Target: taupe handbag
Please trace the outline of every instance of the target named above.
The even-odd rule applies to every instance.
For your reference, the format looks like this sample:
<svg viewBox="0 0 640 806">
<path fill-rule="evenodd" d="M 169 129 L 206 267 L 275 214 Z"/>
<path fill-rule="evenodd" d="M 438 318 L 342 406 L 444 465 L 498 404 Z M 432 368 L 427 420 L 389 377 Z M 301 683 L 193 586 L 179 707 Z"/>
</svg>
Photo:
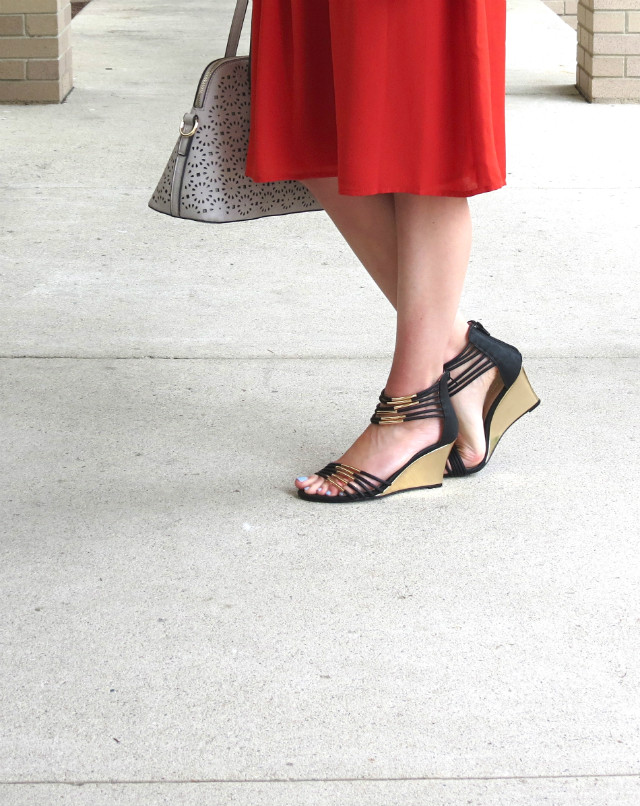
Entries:
<svg viewBox="0 0 640 806">
<path fill-rule="evenodd" d="M 262 217 L 323 209 L 304 185 L 294 180 L 258 183 L 245 175 L 250 116 L 250 56 L 240 57 L 236 55 L 249 0 L 237 0 L 224 57 L 211 62 L 202 73 L 191 112 L 185 114 L 180 127 L 180 135 L 160 180 L 147 205 L 154 210 L 176 217 L 212 223 L 221 223 L 254 219 Z"/>
</svg>

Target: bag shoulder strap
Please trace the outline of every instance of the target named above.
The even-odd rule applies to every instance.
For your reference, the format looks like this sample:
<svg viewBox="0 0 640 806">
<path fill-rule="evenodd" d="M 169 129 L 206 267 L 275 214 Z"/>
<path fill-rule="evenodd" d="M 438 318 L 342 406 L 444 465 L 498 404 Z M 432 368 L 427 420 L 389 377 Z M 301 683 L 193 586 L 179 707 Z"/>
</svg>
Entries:
<svg viewBox="0 0 640 806">
<path fill-rule="evenodd" d="M 237 0 L 225 53 L 225 57 L 231 57 L 236 56 L 248 5 L 248 0 Z"/>
</svg>

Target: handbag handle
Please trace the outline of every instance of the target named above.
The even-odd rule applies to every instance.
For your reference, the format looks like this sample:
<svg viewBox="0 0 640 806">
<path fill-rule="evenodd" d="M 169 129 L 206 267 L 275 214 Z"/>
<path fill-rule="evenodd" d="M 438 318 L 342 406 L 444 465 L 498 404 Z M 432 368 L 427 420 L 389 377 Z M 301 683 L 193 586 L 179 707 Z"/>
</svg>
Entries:
<svg viewBox="0 0 640 806">
<path fill-rule="evenodd" d="M 236 56 L 248 5 L 248 0 L 237 0 L 225 53 L 225 57 L 231 57 Z"/>
</svg>

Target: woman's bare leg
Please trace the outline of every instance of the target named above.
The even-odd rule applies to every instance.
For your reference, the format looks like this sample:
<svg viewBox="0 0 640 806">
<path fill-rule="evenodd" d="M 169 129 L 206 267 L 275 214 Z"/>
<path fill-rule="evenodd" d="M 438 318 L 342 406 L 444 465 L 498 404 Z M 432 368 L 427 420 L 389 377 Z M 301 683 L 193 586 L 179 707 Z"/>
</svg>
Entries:
<svg viewBox="0 0 640 806">
<path fill-rule="evenodd" d="M 397 308 L 398 251 L 394 193 L 363 196 L 348 196 L 339 194 L 337 177 L 308 179 L 302 181 L 319 201 L 354 253 L 392 305 Z M 466 345 L 467 321 L 458 313 L 451 333 L 451 337 L 445 353 L 445 361 L 455 356 Z"/>
<path fill-rule="evenodd" d="M 386 393 L 392 396 L 408 395 L 431 386 L 441 374 L 451 333 L 453 329 L 469 257 L 471 238 L 471 222 L 467 200 L 463 198 L 436 197 L 407 194 L 393 194 L 397 252 L 397 283 L 396 287 L 397 319 L 396 343 L 393 362 L 385 388 Z M 442 421 L 429 419 L 405 422 L 399 425 L 382 427 L 371 424 L 339 460 L 367 471 L 381 478 L 386 478 L 420 450 L 438 441 L 441 433 Z M 313 493 L 336 495 L 340 491 L 317 475 L 295 481 L 296 485 Z"/>
<path fill-rule="evenodd" d="M 365 196 L 348 196 L 339 194 L 337 178 L 333 177 L 309 179 L 303 181 L 320 202 L 353 251 L 393 306 L 397 307 L 398 281 L 398 245 L 396 215 L 396 204 L 393 194 L 381 194 Z M 484 375 L 453 398 L 453 402 L 459 421 L 460 434 L 457 443 L 462 459 L 469 468 L 477 464 L 484 457 L 485 443 L 482 410 L 486 395 L 496 373 L 496 369 Z M 458 312 L 450 332 L 444 356 L 445 361 L 458 354 L 467 342 L 467 322 Z M 310 482 L 306 479 L 299 487 L 307 486 Z"/>
<path fill-rule="evenodd" d="M 388 395 L 399 396 L 423 389 L 435 382 L 442 373 L 451 334 L 453 330 L 469 259 L 471 244 L 471 218 L 466 198 L 438 197 L 397 193 L 395 197 L 397 244 L 397 323 L 396 342 L 393 362 L 386 388 Z"/>
</svg>

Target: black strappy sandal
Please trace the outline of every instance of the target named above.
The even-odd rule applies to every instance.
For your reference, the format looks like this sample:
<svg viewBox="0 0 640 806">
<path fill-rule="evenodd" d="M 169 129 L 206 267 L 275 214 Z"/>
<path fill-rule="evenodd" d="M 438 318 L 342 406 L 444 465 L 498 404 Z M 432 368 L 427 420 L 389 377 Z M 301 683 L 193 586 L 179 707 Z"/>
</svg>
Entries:
<svg viewBox="0 0 640 806">
<path fill-rule="evenodd" d="M 452 397 L 493 367 L 497 367 L 501 386 L 484 417 L 486 449 L 484 459 L 477 465 L 471 468 L 466 467 L 456 446 L 452 448 L 447 464 L 445 477 L 460 477 L 478 472 L 487 464 L 504 433 L 520 418 L 537 407 L 541 402 L 532 388 L 522 365 L 522 355 L 515 347 L 493 337 L 479 322 L 469 321 L 469 343 L 461 353 L 445 364 L 444 369 L 448 372 L 461 368 L 460 374 L 448 381 L 448 396 Z"/>
<path fill-rule="evenodd" d="M 449 380 L 448 372 L 444 374 L 434 385 L 413 395 L 401 397 L 389 397 L 383 391 L 379 397 L 379 403 L 370 421 L 378 425 L 391 425 L 419 419 L 438 418 L 443 420 L 443 431 L 439 441 L 415 454 L 412 458 L 386 480 L 352 466 L 332 461 L 316 474 L 322 477 L 342 492 L 338 495 L 309 494 L 298 488 L 298 496 L 304 500 L 326 503 L 343 503 L 376 499 L 411 490 L 428 489 L 442 486 L 443 475 L 448 456 L 457 436 L 457 418 L 451 404 L 447 388 Z"/>
</svg>

